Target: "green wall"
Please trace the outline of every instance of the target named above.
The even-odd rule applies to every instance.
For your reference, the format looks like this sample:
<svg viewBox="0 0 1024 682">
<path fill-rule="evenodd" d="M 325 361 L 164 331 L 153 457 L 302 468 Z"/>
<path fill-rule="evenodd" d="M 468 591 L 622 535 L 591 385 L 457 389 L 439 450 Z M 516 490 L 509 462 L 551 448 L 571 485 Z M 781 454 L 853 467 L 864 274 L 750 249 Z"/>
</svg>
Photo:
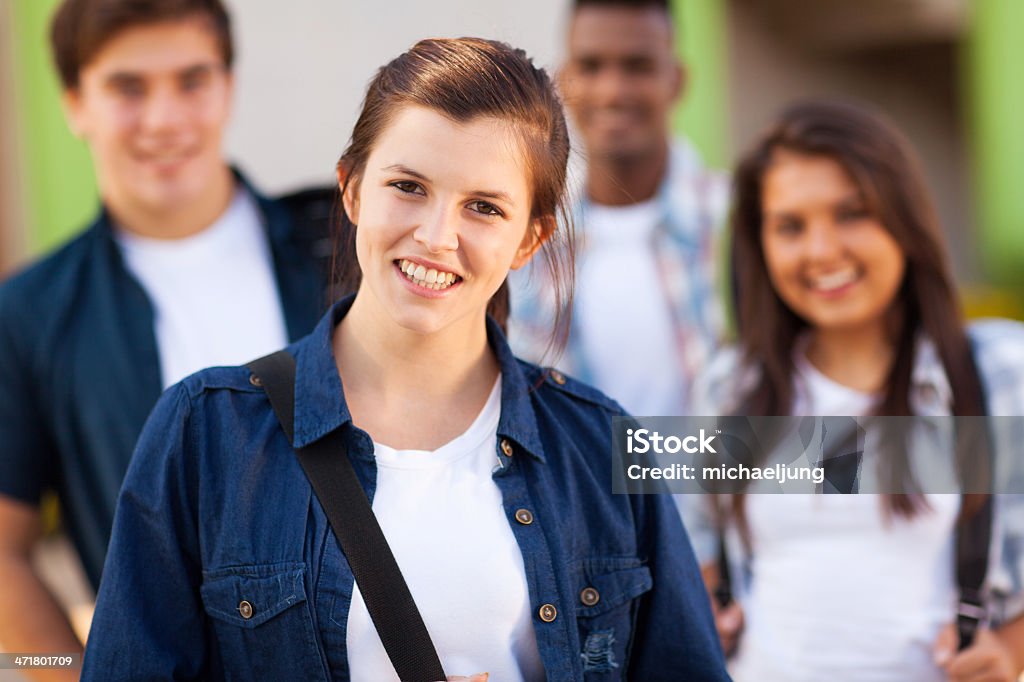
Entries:
<svg viewBox="0 0 1024 682">
<path fill-rule="evenodd" d="M 1021 291 L 1024 287 L 1024 192 L 1021 188 L 1024 170 L 1024 80 L 1017 71 L 1024 62 L 1024 3 L 1020 0 L 974 0 L 971 5 L 973 11 L 968 38 L 964 73 L 967 113 L 973 156 L 978 238 L 986 279 Z"/>
<path fill-rule="evenodd" d="M 675 115 L 675 129 L 685 132 L 701 152 L 707 165 L 720 168 L 726 167 L 731 162 L 728 127 L 727 0 L 673 0 L 673 11 L 678 33 L 677 48 L 689 71 L 689 81 L 682 103 Z"/>
<path fill-rule="evenodd" d="M 48 46 L 48 25 L 57 0 L 13 0 L 14 36 L 14 81 L 16 104 L 15 114 L 21 155 L 17 165 L 23 172 L 28 225 L 22 228 L 27 234 L 26 245 L 31 256 L 55 247 L 88 222 L 98 205 L 94 176 L 85 145 L 71 135 L 61 113 L 58 80 L 53 69 Z"/>
</svg>

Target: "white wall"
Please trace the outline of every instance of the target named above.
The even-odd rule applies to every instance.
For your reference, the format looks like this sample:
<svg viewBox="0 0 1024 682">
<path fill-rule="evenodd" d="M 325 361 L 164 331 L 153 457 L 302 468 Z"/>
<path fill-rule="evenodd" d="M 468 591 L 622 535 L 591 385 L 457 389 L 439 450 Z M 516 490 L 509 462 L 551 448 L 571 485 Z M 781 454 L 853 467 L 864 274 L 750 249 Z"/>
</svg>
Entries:
<svg viewBox="0 0 1024 682">
<path fill-rule="evenodd" d="M 229 0 L 234 26 L 237 51 L 236 73 L 237 85 L 234 119 L 227 138 L 228 157 L 242 166 L 261 189 L 272 193 L 307 185 L 331 183 L 335 163 L 347 141 L 367 85 L 375 70 L 422 38 L 470 35 L 503 40 L 523 49 L 541 66 L 554 67 L 560 57 L 568 0 L 288 0 Z"/>
</svg>

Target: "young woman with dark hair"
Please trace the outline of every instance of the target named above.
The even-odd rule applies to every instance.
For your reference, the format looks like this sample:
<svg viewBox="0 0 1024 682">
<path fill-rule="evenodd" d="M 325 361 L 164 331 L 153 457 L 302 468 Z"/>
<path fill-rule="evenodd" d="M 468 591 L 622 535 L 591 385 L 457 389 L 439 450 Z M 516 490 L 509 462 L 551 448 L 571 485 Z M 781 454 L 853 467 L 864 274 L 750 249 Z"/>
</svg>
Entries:
<svg viewBox="0 0 1024 682">
<path fill-rule="evenodd" d="M 337 303 L 312 335 L 286 349 L 295 360 L 294 437 L 289 443 L 257 375 L 242 367 L 205 370 L 168 391 L 149 420 L 123 489 L 85 661 L 84 678 L 323 679 L 388 680 L 397 676 L 350 563 L 294 453 L 336 436 L 343 443 L 445 670 L 454 675 L 490 674 L 493 680 L 727 679 L 696 563 L 671 502 L 661 496 L 611 495 L 610 421 L 623 411 L 595 390 L 512 357 L 502 332 L 505 277 L 540 250 L 550 250 L 566 297 L 571 273 L 556 261 L 570 239 L 557 219 L 563 204 L 569 143 L 561 107 L 545 72 L 506 44 L 476 39 L 422 41 L 377 72 L 338 170 L 343 210 L 340 288 L 350 294 Z"/>
<path fill-rule="evenodd" d="M 814 101 L 791 107 L 740 161 L 735 178 L 732 235 L 738 347 L 719 354 L 699 384 L 699 414 L 862 416 L 951 415 L 1024 415 L 1024 327 L 1006 320 L 964 325 L 937 220 L 911 151 L 901 135 L 876 115 L 850 105 Z M 688 524 L 709 589 L 715 591 L 723 571 L 729 571 L 738 601 L 715 612 L 724 647 L 736 653 L 730 669 L 736 680 L 1014 680 L 1024 666 L 1024 594 L 1020 550 L 1024 529 L 1019 497 L 996 496 L 988 590 L 992 629 L 980 632 L 968 650 L 956 652 L 957 588 L 953 537 L 984 506 L 984 496 L 925 493 L 914 483 L 904 433 L 887 452 L 879 476 L 909 484 L 880 494 L 840 495 L 739 494 L 686 499 Z M 980 466 L 986 442 L 956 445 L 958 461 Z M 719 533 L 724 529 L 731 569 L 719 565 Z"/>
</svg>

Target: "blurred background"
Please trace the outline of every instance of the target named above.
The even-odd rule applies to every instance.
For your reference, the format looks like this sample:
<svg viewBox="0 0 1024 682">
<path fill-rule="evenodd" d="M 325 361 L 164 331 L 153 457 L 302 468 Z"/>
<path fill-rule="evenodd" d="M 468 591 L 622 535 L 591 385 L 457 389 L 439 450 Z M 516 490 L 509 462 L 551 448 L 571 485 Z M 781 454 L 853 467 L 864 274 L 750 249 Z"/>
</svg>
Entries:
<svg viewBox="0 0 1024 682">
<path fill-rule="evenodd" d="M 1024 80 L 1016 70 L 1024 60 L 1024 0 L 675 0 L 679 51 L 690 68 L 689 89 L 676 115 L 677 132 L 687 135 L 711 166 L 725 168 L 787 102 L 806 96 L 829 95 L 864 100 L 884 111 L 906 132 L 921 156 L 953 252 L 955 269 L 970 316 L 1024 316 L 1024 189 L 1016 184 L 1024 179 Z M 422 37 L 472 35 L 501 39 L 526 49 L 542 66 L 558 67 L 569 0 L 435 0 L 431 2 L 362 0 L 230 0 L 238 53 L 234 118 L 227 141 L 228 158 L 242 167 L 262 190 L 271 193 L 332 182 L 334 164 L 346 142 L 366 84 L 376 68 Z M 64 121 L 46 39 L 48 22 L 57 0 L 0 0 L 0 275 L 8 273 L 66 240 L 88 222 L 98 207 L 93 171 L 84 145 L 70 135 Z M 82 624 L 88 623 L 88 595 L 70 579 L 73 561 L 54 540 L 55 579 L 69 604 L 83 606 Z"/>
<path fill-rule="evenodd" d="M 1024 127 L 1017 121 L 1024 110 L 1024 83 L 1011 65 L 1024 63 L 1024 3 L 1017 0 L 675 0 L 680 51 L 691 68 L 690 89 L 676 117 L 679 132 L 688 135 L 711 165 L 724 167 L 786 103 L 807 95 L 832 95 L 866 100 L 887 112 L 910 137 L 921 156 L 954 254 L 954 264 L 971 315 L 1024 316 L 1024 194 L 1016 185 L 1024 175 Z M 478 35 L 506 40 L 527 50 L 541 65 L 558 66 L 569 0 L 436 0 L 430 3 L 396 0 L 385 5 L 371 0 L 292 0 L 286 10 L 275 0 L 231 0 L 238 50 L 236 109 L 227 144 L 229 158 L 243 167 L 264 191 L 275 192 L 331 181 L 333 165 L 347 139 L 366 84 L 376 67 L 425 36 Z M 46 28 L 57 0 L 0 0 L 0 274 L 58 245 L 86 223 L 98 206 L 91 167 L 84 146 L 66 130 L 46 42 Z"/>
</svg>

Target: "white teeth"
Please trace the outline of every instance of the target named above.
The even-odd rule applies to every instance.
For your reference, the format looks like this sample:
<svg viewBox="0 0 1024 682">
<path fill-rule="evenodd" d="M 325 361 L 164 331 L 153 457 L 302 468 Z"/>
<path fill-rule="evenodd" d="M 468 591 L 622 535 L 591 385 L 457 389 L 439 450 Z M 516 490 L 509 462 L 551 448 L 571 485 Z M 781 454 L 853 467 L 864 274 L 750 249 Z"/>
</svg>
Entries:
<svg viewBox="0 0 1024 682">
<path fill-rule="evenodd" d="M 821 290 L 831 290 L 839 288 L 851 283 L 857 279 L 857 272 L 853 269 L 847 269 L 845 270 L 818 277 L 810 281 L 814 289 Z"/>
<path fill-rule="evenodd" d="M 447 288 L 453 284 L 457 278 L 456 274 L 426 268 L 426 267 L 404 259 L 399 262 L 400 270 L 404 273 L 409 280 L 422 287 L 434 290 L 442 290 Z"/>
</svg>

